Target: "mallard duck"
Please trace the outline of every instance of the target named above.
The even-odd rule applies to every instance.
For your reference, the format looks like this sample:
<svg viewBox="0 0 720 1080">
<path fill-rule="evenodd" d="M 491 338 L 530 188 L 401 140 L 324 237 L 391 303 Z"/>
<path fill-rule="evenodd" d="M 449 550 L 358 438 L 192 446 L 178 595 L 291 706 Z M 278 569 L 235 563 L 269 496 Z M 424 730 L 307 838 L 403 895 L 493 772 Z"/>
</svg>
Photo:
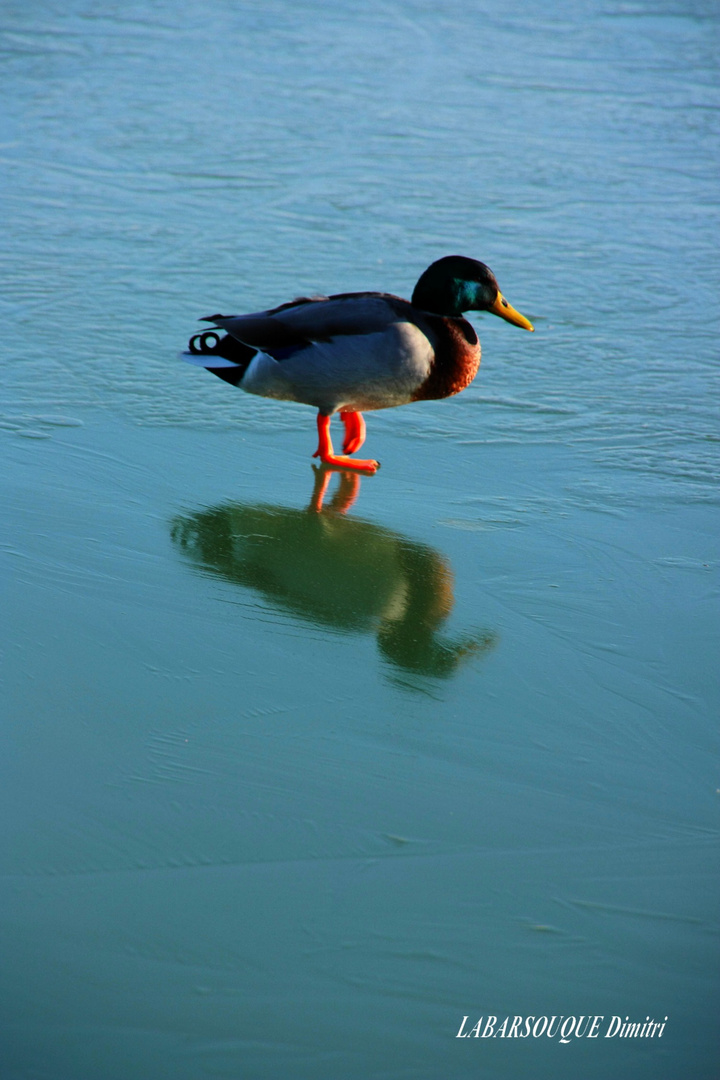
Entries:
<svg viewBox="0 0 720 1080">
<path fill-rule="evenodd" d="M 380 466 L 376 460 L 350 458 L 364 443 L 366 430 L 362 413 L 422 400 L 446 398 L 468 387 L 478 371 L 481 353 L 478 335 L 461 313 L 472 310 L 488 311 L 531 332 L 534 326 L 503 298 L 493 272 L 482 262 L 461 256 L 447 256 L 433 263 L 419 278 L 410 302 L 395 295 L 377 292 L 360 292 L 297 299 L 266 311 L 238 316 L 212 315 L 203 319 L 226 333 L 210 330 L 192 336 L 183 358 L 254 395 L 309 404 L 317 409 L 319 444 L 315 454 L 325 465 L 374 474 Z M 334 454 L 330 433 L 330 418 L 338 411 L 344 424 L 343 455 Z"/>
</svg>

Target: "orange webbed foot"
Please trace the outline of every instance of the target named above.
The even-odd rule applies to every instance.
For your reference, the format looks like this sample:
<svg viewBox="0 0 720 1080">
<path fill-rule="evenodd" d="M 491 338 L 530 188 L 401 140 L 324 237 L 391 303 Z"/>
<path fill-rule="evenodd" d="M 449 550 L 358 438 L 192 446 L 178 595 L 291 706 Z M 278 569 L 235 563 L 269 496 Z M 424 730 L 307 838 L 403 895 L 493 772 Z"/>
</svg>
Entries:
<svg viewBox="0 0 720 1080">
<path fill-rule="evenodd" d="M 319 413 L 317 419 L 319 442 L 318 448 L 313 456 L 319 457 L 322 463 L 330 467 L 355 470 L 372 475 L 380 468 L 380 463 L 373 459 L 354 459 L 346 455 L 335 455 L 330 436 L 330 417 Z M 355 418 L 349 422 L 352 430 L 352 440 L 360 439 L 357 445 L 361 445 L 364 438 L 364 421 L 360 413 L 343 414 Z M 359 416 L 360 424 L 356 421 Z"/>
<path fill-rule="evenodd" d="M 350 469 L 369 474 L 373 474 L 377 472 L 380 467 L 380 463 L 376 460 L 372 459 L 355 459 L 345 455 L 324 454 L 317 450 L 312 457 L 319 457 L 322 464 L 331 468 L 346 469 Z"/>
</svg>

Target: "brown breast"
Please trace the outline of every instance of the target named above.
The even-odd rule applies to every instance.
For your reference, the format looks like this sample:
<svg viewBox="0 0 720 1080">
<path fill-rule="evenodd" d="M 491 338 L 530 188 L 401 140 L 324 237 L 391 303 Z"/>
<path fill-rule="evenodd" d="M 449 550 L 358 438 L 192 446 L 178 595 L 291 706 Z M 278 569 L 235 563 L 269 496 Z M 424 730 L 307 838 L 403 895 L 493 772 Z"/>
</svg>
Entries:
<svg viewBox="0 0 720 1080">
<path fill-rule="evenodd" d="M 413 396 L 413 400 L 441 399 L 458 393 L 466 388 L 476 376 L 480 364 L 481 354 L 479 339 L 472 325 L 466 319 L 438 316 L 428 318 L 434 350 L 434 361 L 430 374 Z"/>
</svg>

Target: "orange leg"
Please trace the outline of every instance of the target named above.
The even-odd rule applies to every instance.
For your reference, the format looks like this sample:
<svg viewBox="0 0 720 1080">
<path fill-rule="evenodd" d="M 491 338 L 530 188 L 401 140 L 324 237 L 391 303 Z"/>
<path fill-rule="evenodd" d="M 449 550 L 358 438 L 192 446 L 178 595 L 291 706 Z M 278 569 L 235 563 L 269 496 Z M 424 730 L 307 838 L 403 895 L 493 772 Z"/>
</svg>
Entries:
<svg viewBox="0 0 720 1080">
<path fill-rule="evenodd" d="M 330 436 L 330 417 L 318 413 L 317 424 L 319 439 L 318 449 L 313 456 L 319 457 L 322 463 L 334 467 L 354 469 L 363 472 L 374 474 L 380 466 L 376 460 L 356 460 L 344 455 L 335 455 Z"/>
<path fill-rule="evenodd" d="M 357 451 L 364 443 L 366 436 L 366 426 L 362 413 L 358 412 L 349 411 L 341 413 L 341 418 L 344 424 L 345 430 L 345 436 L 343 445 L 343 449 L 346 454 L 351 454 Z"/>
</svg>

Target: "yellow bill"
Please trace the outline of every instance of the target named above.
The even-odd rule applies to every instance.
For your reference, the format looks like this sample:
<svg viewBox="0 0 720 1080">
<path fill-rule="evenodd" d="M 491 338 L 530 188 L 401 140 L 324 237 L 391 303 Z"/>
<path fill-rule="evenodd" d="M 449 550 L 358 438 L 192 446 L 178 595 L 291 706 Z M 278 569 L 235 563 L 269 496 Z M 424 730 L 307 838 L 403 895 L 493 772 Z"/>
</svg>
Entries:
<svg viewBox="0 0 720 1080">
<path fill-rule="evenodd" d="M 489 309 L 490 311 L 511 323 L 532 332 L 534 328 L 531 322 L 509 304 L 499 291 L 495 301 Z"/>
</svg>

